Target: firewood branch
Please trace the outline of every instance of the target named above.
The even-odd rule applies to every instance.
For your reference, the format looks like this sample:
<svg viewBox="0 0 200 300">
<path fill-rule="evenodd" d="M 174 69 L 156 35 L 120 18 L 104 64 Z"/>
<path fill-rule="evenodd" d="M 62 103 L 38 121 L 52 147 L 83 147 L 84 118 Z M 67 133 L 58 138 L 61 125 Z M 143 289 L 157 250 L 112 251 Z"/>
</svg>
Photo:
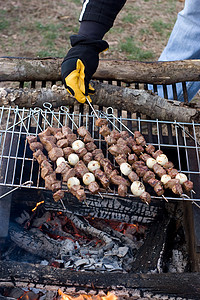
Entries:
<svg viewBox="0 0 200 300">
<path fill-rule="evenodd" d="M 132 113 L 138 112 L 149 116 L 153 119 L 156 119 L 183 122 L 189 122 L 194 121 L 199 122 L 200 118 L 198 110 L 176 102 L 171 102 L 147 91 L 141 90 L 137 90 L 106 84 L 99 83 L 94 81 L 93 84 L 96 91 L 95 95 L 93 97 L 93 104 L 106 107 L 112 106 L 115 109 L 119 109 L 129 111 Z M 73 105 L 78 102 L 71 96 L 67 92 L 65 88 L 61 86 L 54 89 L 40 88 L 42 89 L 16 89 L 0 88 L 0 105 L 15 105 L 22 107 L 31 108 L 35 106 L 42 107 L 44 102 L 49 102 L 55 107 L 59 107 L 63 105 Z"/>
</svg>

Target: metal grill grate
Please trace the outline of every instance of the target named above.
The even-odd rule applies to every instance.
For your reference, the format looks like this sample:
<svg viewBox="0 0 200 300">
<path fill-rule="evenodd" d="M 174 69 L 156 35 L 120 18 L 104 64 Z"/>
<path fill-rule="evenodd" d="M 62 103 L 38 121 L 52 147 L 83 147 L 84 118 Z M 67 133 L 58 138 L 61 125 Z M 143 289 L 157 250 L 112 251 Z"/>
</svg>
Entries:
<svg viewBox="0 0 200 300">
<path fill-rule="evenodd" d="M 103 138 L 99 133 L 99 128 L 95 126 L 95 117 L 87 105 L 82 106 L 78 105 L 70 108 L 65 107 L 61 107 L 57 110 L 53 110 L 47 102 L 42 109 L 38 108 L 30 109 L 23 109 L 8 107 L 0 107 L 0 166 L 1 170 L 0 185 L 15 188 L 23 187 L 25 182 L 29 181 L 33 182 L 27 188 L 44 190 L 44 181 L 40 176 L 40 170 L 37 162 L 33 159 L 32 152 L 29 148 L 25 137 L 30 134 L 35 135 L 42 131 L 49 126 L 58 127 L 65 125 L 69 126 L 76 133 L 76 128 L 84 125 L 91 133 L 97 146 L 103 149 L 105 156 L 112 160 L 113 159 L 107 151 L 107 146 Z M 200 124 L 192 123 L 182 123 L 143 119 L 124 111 L 120 112 L 114 110 L 113 113 L 116 118 L 108 114 L 107 116 L 117 128 L 124 131 L 123 124 L 131 131 L 140 130 L 145 137 L 148 145 L 150 142 L 158 149 L 162 149 L 164 153 L 168 155 L 169 159 L 174 163 L 176 168 L 187 175 L 189 179 L 193 181 L 196 194 L 190 194 L 191 200 L 200 201 L 200 196 L 198 192 L 198 188 L 200 180 L 200 162 L 199 157 L 200 143 L 198 142 L 200 135 Z M 169 193 L 166 196 L 168 200 L 182 200 Z M 107 197 L 118 196 L 114 188 L 112 192 L 106 192 Z M 161 198 L 156 196 L 151 190 L 152 198 L 156 200 Z M 96 107 L 98 115 L 102 115 L 98 107 Z M 129 199 L 135 198 L 131 193 Z M 113 126 L 110 122 L 109 126 L 112 130 Z M 109 113 L 103 109 L 105 113 Z"/>
</svg>

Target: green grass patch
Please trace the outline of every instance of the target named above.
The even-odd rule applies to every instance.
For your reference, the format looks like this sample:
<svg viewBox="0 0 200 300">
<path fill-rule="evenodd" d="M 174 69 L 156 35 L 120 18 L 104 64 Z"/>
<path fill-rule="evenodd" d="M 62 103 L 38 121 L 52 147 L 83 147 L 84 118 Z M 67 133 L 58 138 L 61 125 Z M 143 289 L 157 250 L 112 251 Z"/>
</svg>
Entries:
<svg viewBox="0 0 200 300">
<path fill-rule="evenodd" d="M 168 30 L 171 30 L 173 26 L 174 25 L 170 23 L 166 23 L 164 22 L 160 19 L 161 20 L 156 20 L 151 23 L 152 28 L 158 33 L 163 34 Z"/>
<path fill-rule="evenodd" d="M 9 23 L 8 19 L 6 15 L 8 13 L 4 10 L 0 10 L 0 31 L 7 29 L 10 25 L 10 21 Z"/>
<path fill-rule="evenodd" d="M 127 38 L 126 38 L 125 42 L 121 42 L 120 45 L 120 50 L 128 54 L 128 59 L 139 60 L 139 61 L 144 60 L 152 59 L 154 56 L 153 52 L 151 51 L 146 51 L 141 48 L 139 44 L 135 44 L 137 43 L 132 39 L 134 38 L 129 37 Z"/>
<path fill-rule="evenodd" d="M 137 20 L 141 18 L 141 17 L 140 15 L 136 15 L 132 13 L 129 13 L 123 17 L 122 20 L 123 22 L 128 23 L 134 24 L 138 21 Z"/>
</svg>

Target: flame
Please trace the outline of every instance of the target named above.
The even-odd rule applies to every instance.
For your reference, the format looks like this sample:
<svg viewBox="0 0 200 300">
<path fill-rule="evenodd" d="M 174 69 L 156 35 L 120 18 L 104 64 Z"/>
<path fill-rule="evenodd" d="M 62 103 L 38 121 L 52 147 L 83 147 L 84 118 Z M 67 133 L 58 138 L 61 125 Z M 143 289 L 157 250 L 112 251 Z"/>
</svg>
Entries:
<svg viewBox="0 0 200 300">
<path fill-rule="evenodd" d="M 34 208 L 33 207 L 32 212 L 34 212 L 37 208 L 38 206 L 44 203 L 44 201 L 40 201 L 42 202 L 38 202 Z"/>
<path fill-rule="evenodd" d="M 80 295 L 76 297 L 74 297 L 67 295 L 64 293 L 59 289 L 58 290 L 58 295 L 62 297 L 59 299 L 66 300 L 94 300 L 92 299 L 99 300 L 115 300 L 117 299 L 117 295 L 116 297 L 113 293 L 108 292 L 106 296 L 95 296 L 87 295 L 83 294 L 85 295 Z"/>
</svg>

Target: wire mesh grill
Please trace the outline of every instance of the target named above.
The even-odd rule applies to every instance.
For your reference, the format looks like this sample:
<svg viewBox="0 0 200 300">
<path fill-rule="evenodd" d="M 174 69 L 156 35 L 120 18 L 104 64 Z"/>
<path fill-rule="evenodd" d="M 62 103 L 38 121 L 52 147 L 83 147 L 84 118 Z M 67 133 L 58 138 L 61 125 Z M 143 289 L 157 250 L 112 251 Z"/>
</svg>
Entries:
<svg viewBox="0 0 200 300">
<path fill-rule="evenodd" d="M 95 124 L 96 118 L 87 105 L 82 106 L 78 105 L 73 107 L 61 107 L 57 110 L 53 110 L 47 102 L 43 109 L 37 108 L 32 109 L 5 107 L 0 107 L 0 166 L 1 170 L 0 185 L 11 187 L 23 187 L 25 182 L 29 181 L 33 182 L 27 188 L 44 190 L 44 181 L 40 176 L 40 168 L 37 162 L 33 159 L 32 152 L 29 148 L 26 139 L 27 135 L 37 135 L 49 126 L 58 127 L 65 125 L 70 127 L 77 134 L 77 128 L 83 125 L 89 130 L 98 148 L 102 149 L 106 157 L 110 159 L 115 164 L 113 157 L 109 154 L 107 145 L 103 138 L 99 133 L 99 129 Z M 191 194 L 191 200 L 200 201 L 200 196 L 198 192 L 200 177 L 200 162 L 199 157 L 200 145 L 199 141 L 200 135 L 200 124 L 194 123 L 182 123 L 143 119 L 139 118 L 134 114 L 130 114 L 129 112 L 113 110 L 114 117 L 106 111 L 107 117 L 112 123 L 109 123 L 110 129 L 117 128 L 124 130 L 123 124 L 127 127 L 129 131 L 139 130 L 146 138 L 147 144 L 151 143 L 158 149 L 162 150 L 174 164 L 178 171 L 187 174 L 188 178 L 194 182 L 194 189 L 197 195 Z M 117 192 L 114 188 L 112 191 L 105 192 L 107 196 L 118 196 Z M 169 193 L 166 196 L 168 200 L 176 200 L 180 199 Z M 153 199 L 162 199 L 150 191 Z M 134 197 L 130 192 L 128 198 Z M 100 111 L 97 110 L 98 115 L 102 116 Z M 105 112 L 105 109 L 101 108 Z"/>
</svg>

